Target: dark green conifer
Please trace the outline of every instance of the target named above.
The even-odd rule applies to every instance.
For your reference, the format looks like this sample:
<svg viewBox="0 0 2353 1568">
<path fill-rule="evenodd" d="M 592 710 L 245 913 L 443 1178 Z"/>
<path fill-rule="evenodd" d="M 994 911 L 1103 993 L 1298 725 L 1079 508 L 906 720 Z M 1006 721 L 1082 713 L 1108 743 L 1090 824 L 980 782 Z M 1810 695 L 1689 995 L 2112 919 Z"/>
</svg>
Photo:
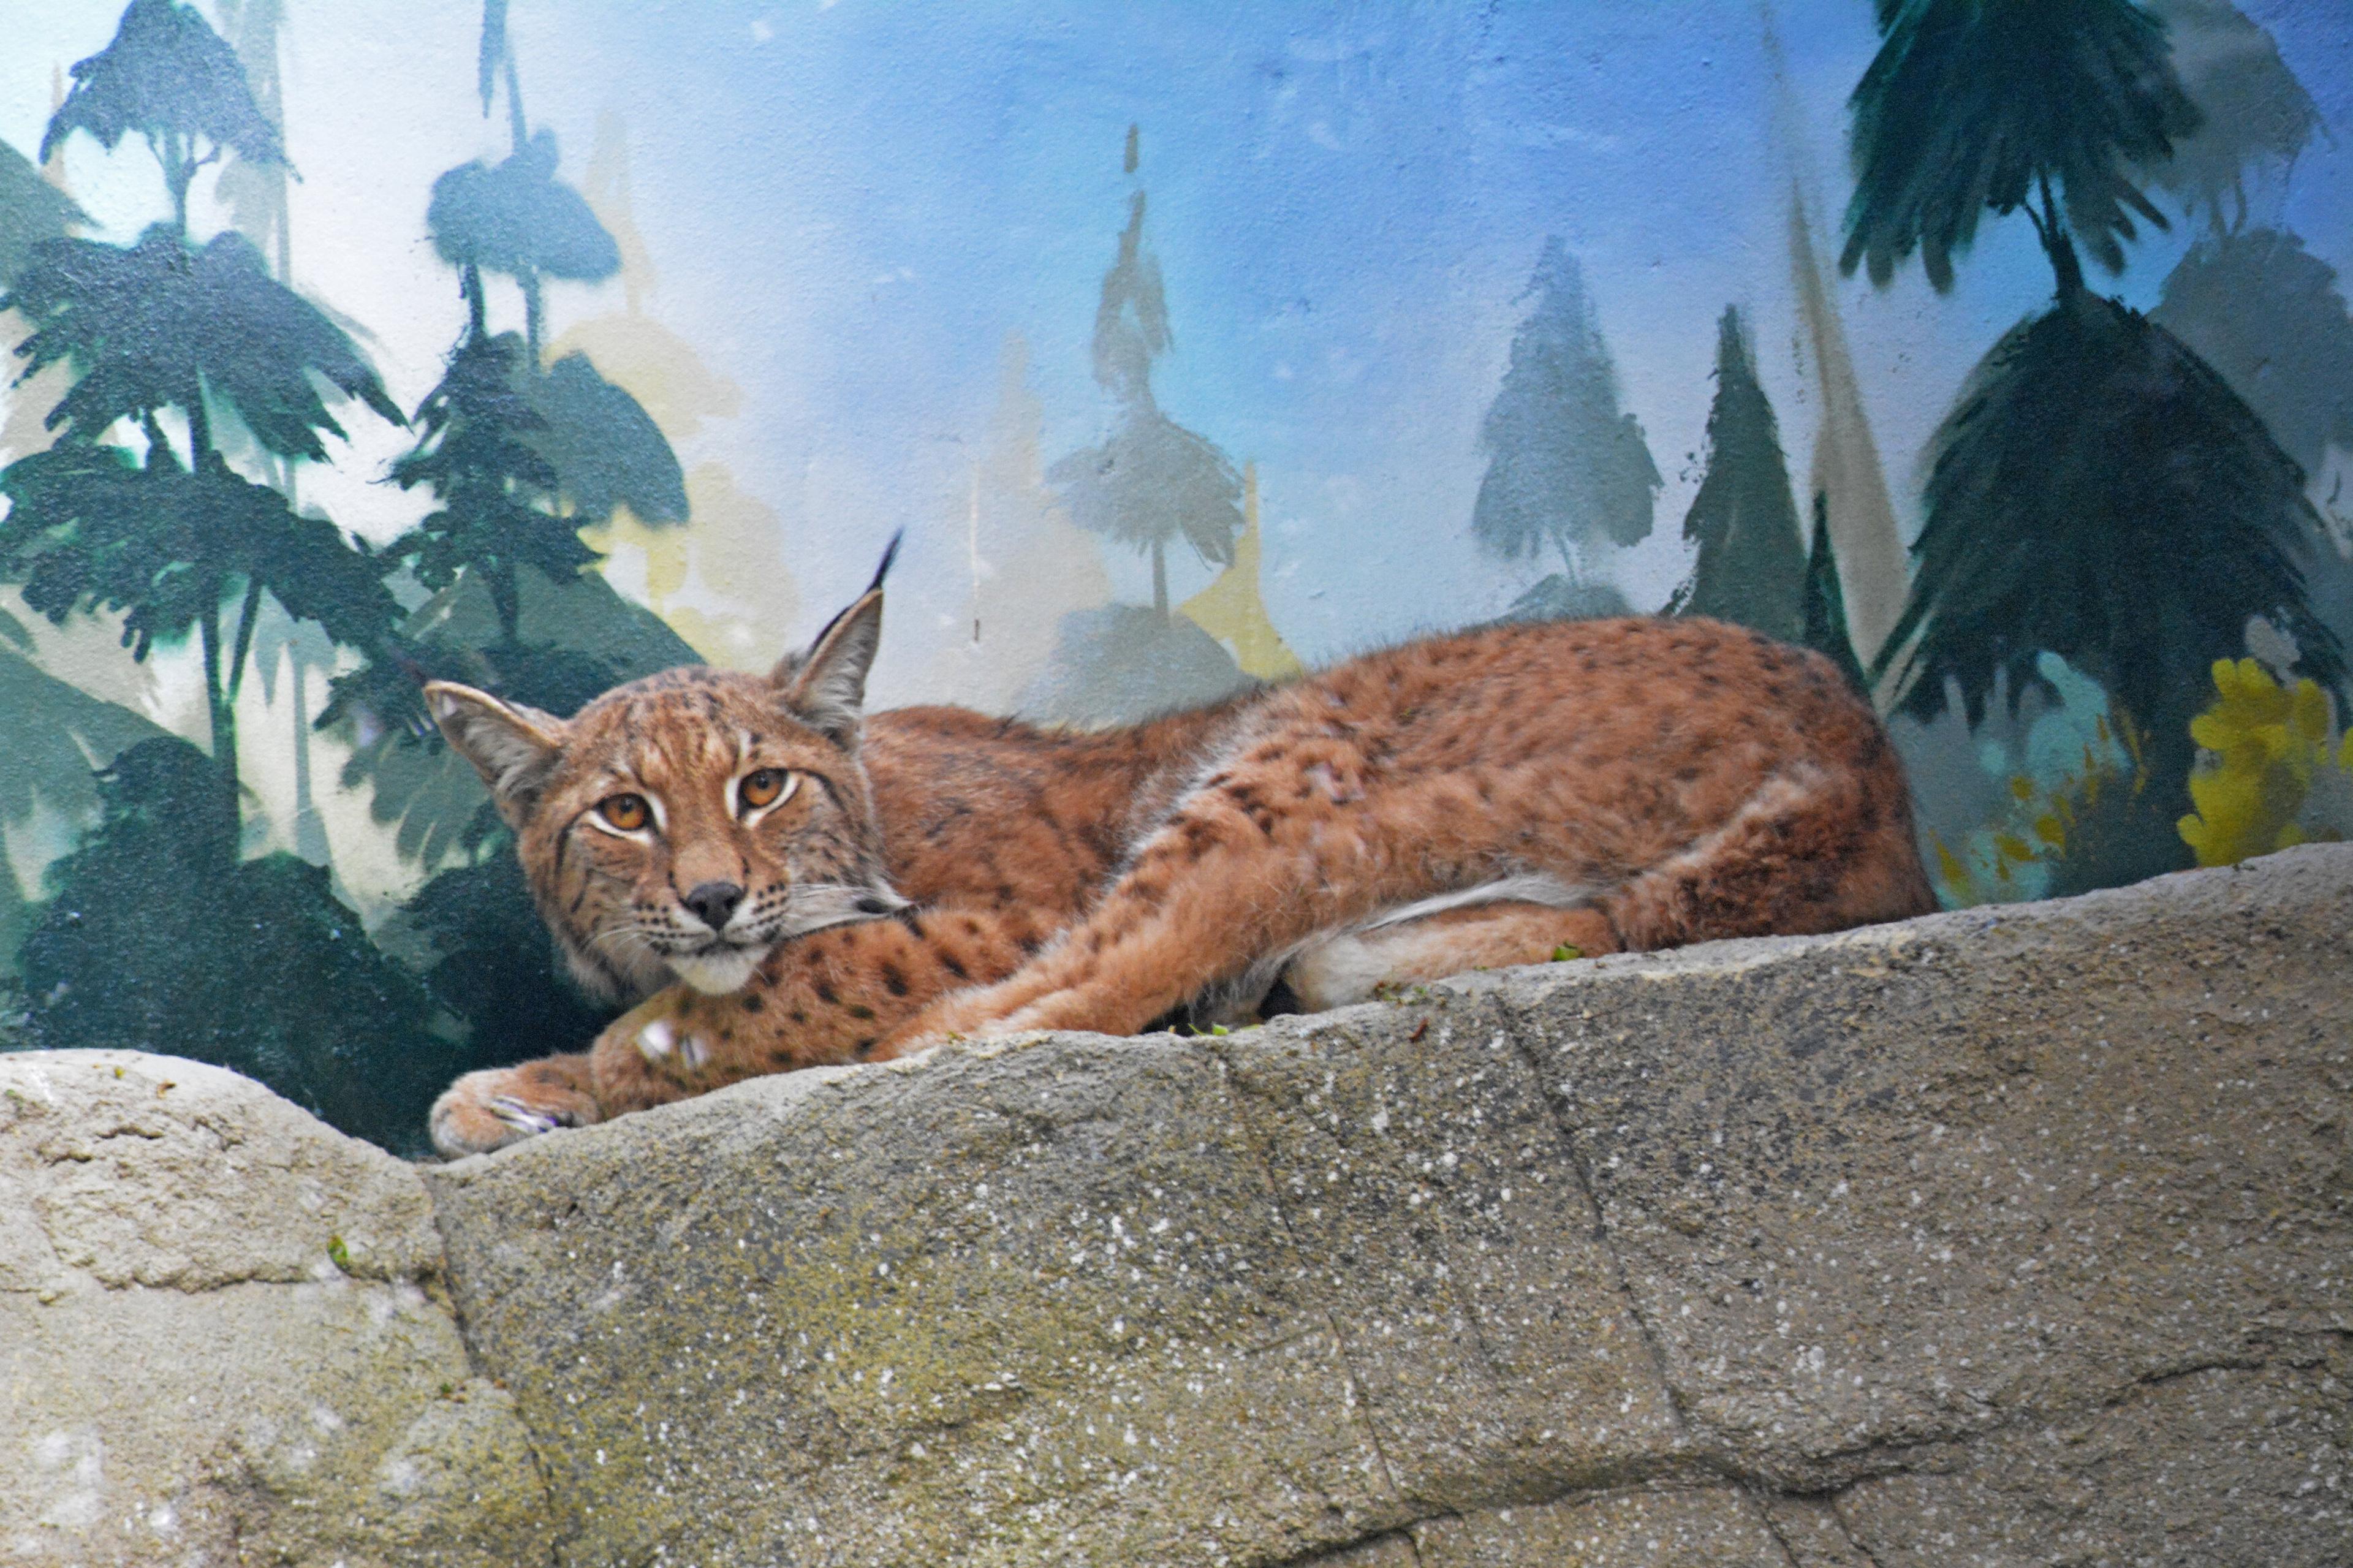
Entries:
<svg viewBox="0 0 2353 1568">
<path fill-rule="evenodd" d="M 9 287 L 31 257 L 34 247 L 44 241 L 64 237 L 90 221 L 79 205 L 43 177 L 37 166 L 8 144 L 0 142 L 0 290 Z"/>
<path fill-rule="evenodd" d="M 424 1154 L 423 1113 L 443 1081 L 446 1058 L 421 1050 L 432 1011 L 417 981 L 370 942 L 358 917 L 335 897 L 327 870 L 286 853 L 240 859 L 237 819 L 216 787 L 213 762 L 177 737 L 160 737 L 133 744 L 100 775 L 101 822 L 47 872 L 48 896 L 22 950 L 24 992 L 33 1004 L 24 1029 L 35 1048 L 103 1047 L 148 1050 L 216 1063 L 256 1078 L 335 1125 L 408 1153 Z"/>
<path fill-rule="evenodd" d="M 321 386 L 400 422 L 375 374 L 340 327 L 271 276 L 249 241 L 230 231 L 198 247 L 186 234 L 187 194 L 195 173 L 228 155 L 271 163 L 282 157 L 276 131 L 258 111 L 234 54 L 194 9 L 169 0 L 132 0 L 109 48 L 72 67 L 75 85 L 47 128 L 43 156 L 81 132 L 110 149 L 136 133 L 162 165 L 174 213 L 128 247 L 64 237 L 35 245 L 0 307 L 17 310 L 35 329 L 17 350 L 28 376 L 62 361 L 76 379 L 46 419 L 58 442 L 0 472 L 11 510 L 0 528 L 0 579 L 22 584 L 28 604 L 54 620 L 100 608 L 122 612 L 134 655 L 196 635 L 202 646 L 217 785 L 234 816 L 238 775 L 234 709 L 265 595 L 295 617 L 320 621 L 335 639 L 364 647 L 389 629 L 397 609 L 373 565 L 330 521 L 296 513 L 280 493 L 231 471 L 216 422 L 236 419 L 265 453 L 282 459 L 323 460 L 323 437 L 344 434 Z M 108 434 L 127 425 L 142 433 L 133 447 L 110 443 Z M 180 443 L 164 426 L 167 414 L 185 429 Z"/>
<path fill-rule="evenodd" d="M 188 194 L 197 173 L 227 157 L 276 163 L 279 134 L 257 108 L 234 54 L 194 9 L 169 0 L 133 0 L 108 49 L 74 66 L 75 86 L 48 126 L 43 155 L 83 132 L 109 149 L 137 134 L 161 163 L 174 212 L 128 247 L 58 237 L 32 245 L 5 299 L 33 328 L 18 350 L 29 374 L 63 363 L 74 380 L 47 417 L 57 442 L 1 471 L 0 579 L 19 584 L 27 605 L 57 621 L 93 610 L 119 613 L 134 658 L 194 638 L 201 644 L 212 755 L 172 737 L 130 744 L 97 778 L 99 822 L 51 871 L 20 955 L 32 1044 L 142 1047 L 213 1061 L 255 1076 L 348 1131 L 413 1145 L 440 1064 L 412 1047 L 428 1034 L 432 1013 L 422 988 L 373 945 L 322 868 L 284 853 L 244 858 L 236 708 L 266 599 L 347 647 L 380 647 L 400 615 L 379 563 L 325 519 L 295 511 L 283 493 L 234 470 L 224 452 L 251 443 L 282 477 L 295 462 L 322 460 L 343 428 L 328 395 L 400 419 L 375 373 L 341 328 L 271 276 L 249 241 L 232 231 L 197 246 L 187 235 Z"/>
<path fill-rule="evenodd" d="M 1808 566 L 1773 409 L 1755 373 L 1751 352 L 1737 310 L 1728 305 L 1720 320 L 1715 395 L 1707 426 L 1707 470 L 1683 523 L 1683 537 L 1698 548 L 1692 578 L 1672 603 L 1675 613 L 1713 616 L 1746 626 L 1779 640 L 1798 641 L 1806 630 Z"/>
<path fill-rule="evenodd" d="M 2163 326 L 2086 288 L 2077 246 L 2113 272 L 2140 222 L 2167 225 L 2142 185 L 2204 118 L 2178 77 L 2163 22 L 2131 0 L 1879 0 L 1883 45 L 1852 96 L 1852 153 L 1858 174 L 1841 263 L 1883 283 L 1916 250 L 1935 287 L 1947 289 L 1985 210 L 2027 216 L 2054 272 L 2055 306 L 2009 331 L 1978 364 L 1934 439 L 1912 593 L 1873 673 L 1895 675 L 1905 710 L 1931 720 L 1957 689 L 1972 726 L 1992 693 L 2050 689 L 2037 661 L 2050 651 L 2102 683 L 2147 772 L 2138 827 L 2108 836 L 2118 853 L 2096 877 L 2117 881 L 2188 861 L 2173 826 L 2195 751 L 2187 725 L 2205 700 L 2211 662 L 2240 653 L 2250 616 L 2265 616 L 2296 639 L 2311 674 L 2341 687 L 2347 674 L 2343 646 L 2309 603 L 2305 571 L 2321 521 L 2303 494 L 2304 472 L 2225 381 Z"/>
<path fill-rule="evenodd" d="M 1826 496 L 1816 494 L 1812 536 L 1805 567 L 1801 633 L 1799 641 L 1832 660 L 1858 693 L 1870 694 L 1867 678 L 1852 643 L 1841 585 L 1828 522 Z"/>
</svg>

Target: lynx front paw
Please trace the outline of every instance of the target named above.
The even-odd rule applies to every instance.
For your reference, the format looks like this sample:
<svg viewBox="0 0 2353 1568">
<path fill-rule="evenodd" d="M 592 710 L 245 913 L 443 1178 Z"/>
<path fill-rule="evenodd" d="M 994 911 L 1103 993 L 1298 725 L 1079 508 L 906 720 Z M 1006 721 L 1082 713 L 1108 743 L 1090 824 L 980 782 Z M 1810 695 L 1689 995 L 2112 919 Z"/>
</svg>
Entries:
<svg viewBox="0 0 2353 1568">
<path fill-rule="evenodd" d="M 608 1116 L 617 1116 L 699 1095 L 760 1070 L 734 1042 L 742 1010 L 735 1000 L 705 998 L 683 987 L 672 987 L 645 1001 L 607 1026 L 589 1052 L 589 1076 L 596 1098 Z"/>
<path fill-rule="evenodd" d="M 552 1058 L 514 1068 L 478 1071 L 462 1076 L 434 1103 L 427 1123 L 433 1146 L 447 1159 L 484 1152 L 561 1128 L 590 1124 L 602 1120 L 597 1102 L 586 1086 L 586 1058 L 575 1057 Z"/>
<path fill-rule="evenodd" d="M 716 1087 L 702 1080 L 702 1069 L 711 1061 L 718 1040 L 712 1008 L 697 994 L 683 987 L 671 987 L 644 1001 L 611 1023 L 591 1047 L 591 1083 L 602 1102 L 617 1111 L 637 1110 Z"/>
</svg>

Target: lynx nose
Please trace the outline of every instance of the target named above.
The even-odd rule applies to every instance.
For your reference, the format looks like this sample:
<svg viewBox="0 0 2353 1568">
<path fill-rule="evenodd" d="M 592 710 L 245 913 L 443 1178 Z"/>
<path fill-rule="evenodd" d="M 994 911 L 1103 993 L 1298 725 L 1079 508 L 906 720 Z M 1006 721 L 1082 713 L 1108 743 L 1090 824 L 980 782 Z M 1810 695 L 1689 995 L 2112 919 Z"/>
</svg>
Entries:
<svg viewBox="0 0 2353 1568">
<path fill-rule="evenodd" d="M 701 884 L 682 896 L 681 902 L 715 932 L 723 928 L 744 898 L 744 889 L 732 882 L 712 881 Z"/>
</svg>

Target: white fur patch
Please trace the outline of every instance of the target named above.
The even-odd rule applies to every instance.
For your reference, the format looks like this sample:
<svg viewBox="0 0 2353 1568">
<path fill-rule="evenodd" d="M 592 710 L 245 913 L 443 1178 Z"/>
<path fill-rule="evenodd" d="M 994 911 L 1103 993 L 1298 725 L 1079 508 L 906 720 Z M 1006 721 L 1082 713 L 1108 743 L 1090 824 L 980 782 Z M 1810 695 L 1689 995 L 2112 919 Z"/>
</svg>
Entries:
<svg viewBox="0 0 2353 1568">
<path fill-rule="evenodd" d="M 792 886 L 783 914 L 760 928 L 759 934 L 767 941 L 780 941 L 839 925 L 881 918 L 907 906 L 908 900 L 885 885 L 799 883 Z"/>
<path fill-rule="evenodd" d="M 706 995 L 723 995 L 741 989 L 749 980 L 765 953 L 763 948 L 716 947 L 691 956 L 672 956 L 666 961 L 679 978 L 694 990 Z"/>
<path fill-rule="evenodd" d="M 1293 960 L 1282 976 L 1302 1007 L 1308 1012 L 1318 1012 L 1371 998 L 1377 986 L 1388 978 L 1393 954 L 1389 944 L 1371 942 L 1354 935 L 1341 935 L 1307 947 Z"/>
<path fill-rule="evenodd" d="M 1573 908 L 1589 901 L 1603 889 L 1591 885 L 1571 884 L 1549 873 L 1537 872 L 1521 874 L 1384 910 L 1352 929 L 1369 931 L 1465 907 L 1497 902 L 1524 902 L 1560 909 Z"/>
<path fill-rule="evenodd" d="M 1371 998 L 1377 987 L 1403 974 L 1426 974 L 1436 960 L 1417 954 L 1418 933 L 1396 929 L 1422 919 L 1456 910 L 1497 903 L 1529 903 L 1555 909 L 1570 909 L 1590 902 L 1603 889 L 1590 885 L 1571 884 L 1547 872 L 1523 873 L 1385 910 L 1353 926 L 1304 943 L 1289 956 L 1283 977 L 1305 1010 L 1320 1011 Z"/>
</svg>

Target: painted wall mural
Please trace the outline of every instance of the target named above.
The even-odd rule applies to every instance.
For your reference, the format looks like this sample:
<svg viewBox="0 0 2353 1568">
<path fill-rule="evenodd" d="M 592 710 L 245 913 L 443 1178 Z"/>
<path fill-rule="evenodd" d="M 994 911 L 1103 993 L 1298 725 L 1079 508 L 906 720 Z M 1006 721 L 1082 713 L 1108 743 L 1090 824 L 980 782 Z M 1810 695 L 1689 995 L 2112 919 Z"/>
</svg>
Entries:
<svg viewBox="0 0 2353 1568">
<path fill-rule="evenodd" d="M 12 8 L 0 99 L 0 1047 L 136 1046 L 226 1062 L 395 1150 L 421 1151 L 424 1105 L 457 1072 L 583 1044 L 602 1020 L 559 979 L 496 814 L 423 718 L 418 679 L 446 675 L 561 712 L 615 681 L 689 659 L 764 667 L 861 585 L 886 538 L 907 533 L 874 694 L 1092 725 L 1207 699 L 1414 634 L 1505 617 L 1709 614 L 1823 650 L 1892 716 L 1942 898 L 1957 905 L 2073 891 L 2352 831 L 2353 323 L 2353 15 L 2328 0 L 1706 0 L 1687 5 L 1298 5 L 417 0 L 387 16 L 276 0 L 71 0 Z"/>
</svg>

